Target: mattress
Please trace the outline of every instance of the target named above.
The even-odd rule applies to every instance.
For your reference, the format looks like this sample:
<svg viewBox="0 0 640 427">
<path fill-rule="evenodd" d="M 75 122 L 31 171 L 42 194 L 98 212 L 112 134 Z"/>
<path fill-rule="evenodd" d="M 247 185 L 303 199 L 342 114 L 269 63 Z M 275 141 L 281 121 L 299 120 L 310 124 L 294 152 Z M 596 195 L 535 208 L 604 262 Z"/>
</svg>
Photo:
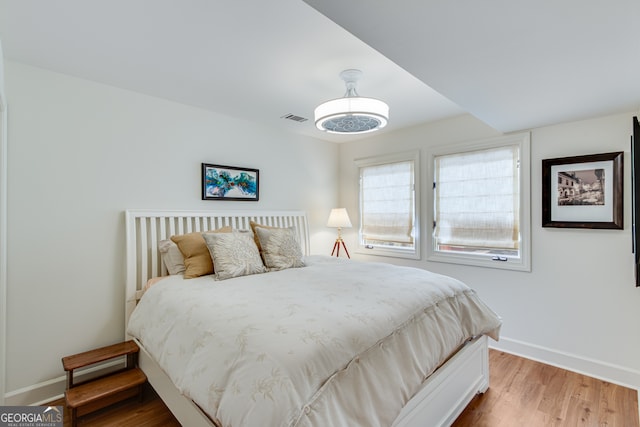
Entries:
<svg viewBox="0 0 640 427">
<path fill-rule="evenodd" d="M 130 318 L 128 333 L 138 339 L 182 393 L 201 407 L 217 425 L 226 427 L 281 426 L 390 426 L 408 400 L 416 393 L 427 377 L 468 339 L 483 333 L 498 340 L 501 320 L 472 289 L 455 279 L 420 269 L 318 256 L 305 257 L 305 267 L 296 268 L 217 281 L 211 275 L 188 280 L 178 275 L 161 280 L 146 291 Z"/>
</svg>

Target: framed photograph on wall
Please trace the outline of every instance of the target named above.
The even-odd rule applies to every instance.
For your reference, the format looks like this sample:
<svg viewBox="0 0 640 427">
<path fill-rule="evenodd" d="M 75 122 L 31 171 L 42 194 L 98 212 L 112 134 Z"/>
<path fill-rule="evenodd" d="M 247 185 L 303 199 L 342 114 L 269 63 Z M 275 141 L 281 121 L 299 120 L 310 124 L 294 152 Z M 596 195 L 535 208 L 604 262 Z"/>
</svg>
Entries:
<svg viewBox="0 0 640 427">
<path fill-rule="evenodd" d="M 542 160 L 542 227 L 552 227 L 600 229 L 623 229 L 623 152 L 607 153 Z"/>
<path fill-rule="evenodd" d="M 259 169 L 253 169 L 202 163 L 202 200 L 226 200 L 259 201 Z"/>
</svg>

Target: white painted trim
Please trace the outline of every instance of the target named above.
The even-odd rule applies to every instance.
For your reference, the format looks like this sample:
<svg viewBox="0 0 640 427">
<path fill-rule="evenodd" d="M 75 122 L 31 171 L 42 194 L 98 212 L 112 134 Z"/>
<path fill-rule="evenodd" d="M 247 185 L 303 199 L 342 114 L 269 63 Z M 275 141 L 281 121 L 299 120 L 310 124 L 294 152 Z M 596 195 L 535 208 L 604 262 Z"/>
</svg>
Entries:
<svg viewBox="0 0 640 427">
<path fill-rule="evenodd" d="M 583 357 L 508 338 L 501 337 L 499 342 L 491 341 L 490 348 L 519 356 L 571 371 L 640 391 L 640 372 L 623 367 L 596 360 Z M 62 398 L 66 384 L 66 376 L 61 376 L 56 378 L 29 386 L 7 393 L 4 397 L 4 405 L 38 405 Z M 90 374 L 101 375 L 109 369 L 119 368 L 124 363 L 116 361 L 88 370 L 82 374 Z"/>
<path fill-rule="evenodd" d="M 10 406 L 41 405 L 63 397 L 66 386 L 66 374 L 58 377 L 15 390 L 5 394 L 5 405 Z M 106 374 L 125 367 L 125 361 L 123 357 L 119 359 L 111 361 L 82 370 L 77 377 L 78 382 Z"/>
<path fill-rule="evenodd" d="M 5 395 L 5 405 L 10 406 L 16 406 L 37 405 L 59 399 L 63 397 L 64 393 L 66 377 L 63 376 L 32 385 L 10 392 Z"/>
<path fill-rule="evenodd" d="M 490 348 L 519 356 L 529 359 L 602 380 L 615 384 L 637 390 L 640 390 L 640 371 L 581 356 L 552 349 L 521 341 L 504 337 L 500 337 L 500 341 L 491 343 Z"/>
<path fill-rule="evenodd" d="M 8 122 L 7 103 L 4 85 L 4 69 L 2 45 L 0 40 L 0 154 L 0 405 L 5 405 L 6 375 L 6 336 L 7 314 L 7 230 L 7 151 L 7 133 Z"/>
</svg>

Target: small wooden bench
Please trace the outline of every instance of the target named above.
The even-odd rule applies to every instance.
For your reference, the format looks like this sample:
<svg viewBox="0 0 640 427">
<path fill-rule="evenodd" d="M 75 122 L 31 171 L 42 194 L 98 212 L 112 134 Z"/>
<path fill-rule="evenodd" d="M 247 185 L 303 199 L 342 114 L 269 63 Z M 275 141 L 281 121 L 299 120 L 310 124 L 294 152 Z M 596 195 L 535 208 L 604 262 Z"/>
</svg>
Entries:
<svg viewBox="0 0 640 427">
<path fill-rule="evenodd" d="M 72 426 L 76 426 L 78 417 L 102 408 L 117 402 L 137 395 L 142 398 L 142 388 L 147 379 L 144 373 L 137 366 L 137 357 L 139 348 L 132 340 L 73 355 L 61 358 L 64 369 L 67 373 L 67 388 L 65 394 L 66 405 L 71 409 Z M 79 383 L 74 382 L 75 370 L 122 356 L 126 356 L 126 365 L 124 369 Z"/>
</svg>

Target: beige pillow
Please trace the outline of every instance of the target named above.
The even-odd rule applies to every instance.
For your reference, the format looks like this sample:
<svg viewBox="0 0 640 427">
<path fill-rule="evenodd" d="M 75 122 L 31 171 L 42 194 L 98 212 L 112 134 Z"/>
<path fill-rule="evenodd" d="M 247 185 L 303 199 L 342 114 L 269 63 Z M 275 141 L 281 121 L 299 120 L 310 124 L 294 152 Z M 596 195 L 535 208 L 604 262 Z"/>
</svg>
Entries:
<svg viewBox="0 0 640 427">
<path fill-rule="evenodd" d="M 203 235 L 211 257 L 215 266 L 215 275 L 217 280 L 222 280 L 247 275 L 262 273 L 266 271 L 253 237 L 251 233 L 234 230 L 232 233 L 208 233 Z"/>
<path fill-rule="evenodd" d="M 170 275 L 184 274 L 185 270 L 184 258 L 177 245 L 169 239 L 158 241 L 158 248 L 161 254 L 161 257 Z"/>
<path fill-rule="evenodd" d="M 256 230 L 259 228 L 268 229 L 273 229 L 278 227 L 276 227 L 263 225 L 255 222 L 254 221 L 250 221 L 250 226 L 253 233 L 256 245 L 257 246 L 259 251 L 262 252 L 261 244 L 260 243 Z"/>
<path fill-rule="evenodd" d="M 185 269 L 184 278 L 193 278 L 214 273 L 214 266 L 207 246 L 203 237 L 203 233 L 199 232 L 194 232 L 181 235 L 172 236 L 171 239 L 178 247 L 184 258 Z M 231 226 L 226 226 L 216 230 L 205 232 L 206 234 L 223 233 L 229 233 L 233 230 Z"/>
<path fill-rule="evenodd" d="M 280 270 L 290 268 L 303 267 L 304 265 L 302 250 L 298 241 L 294 227 L 286 228 L 274 228 L 256 227 L 255 230 L 262 249 L 261 253 L 265 266 L 271 270 Z"/>
</svg>

